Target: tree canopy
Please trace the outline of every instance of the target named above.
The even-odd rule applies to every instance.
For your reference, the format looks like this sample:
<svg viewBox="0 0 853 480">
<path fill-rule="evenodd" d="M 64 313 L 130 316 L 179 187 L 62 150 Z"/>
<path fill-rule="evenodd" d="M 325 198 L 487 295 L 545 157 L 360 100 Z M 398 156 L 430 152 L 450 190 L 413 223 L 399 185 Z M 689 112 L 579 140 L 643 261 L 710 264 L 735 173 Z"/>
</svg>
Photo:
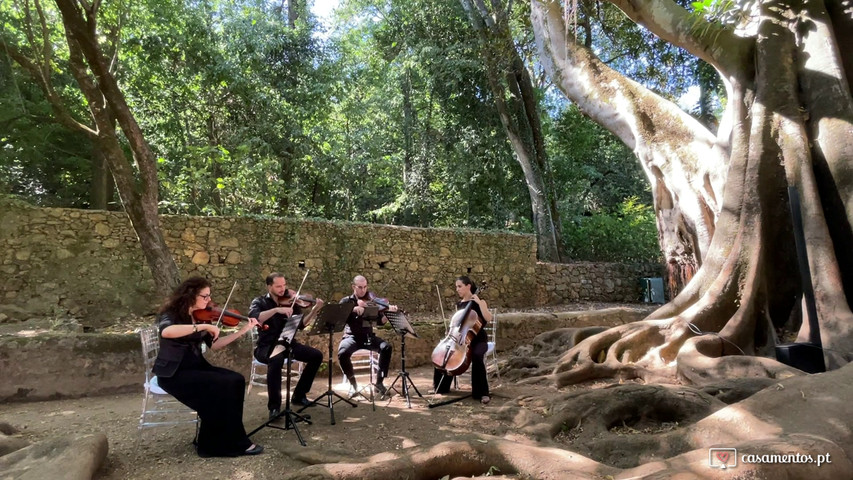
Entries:
<svg viewBox="0 0 853 480">
<path fill-rule="evenodd" d="M 104 55 L 156 161 L 159 213 L 316 217 L 420 226 L 502 229 L 534 233 L 537 229 L 526 181 L 500 116 L 483 49 L 484 45 L 461 2 L 343 1 L 330 31 L 307 11 L 296 17 L 280 6 L 258 1 L 173 2 L 104 3 L 97 13 Z M 30 0 L 3 0 L 0 87 L 3 133 L 0 139 L 0 190 L 39 204 L 88 208 L 119 208 L 121 202 L 100 149 L 95 147 L 55 114 L 38 80 L 9 55 L 10 50 L 39 51 L 38 9 L 46 13 L 53 46 L 51 86 L 73 119 L 86 120 L 88 103 L 68 65 L 68 51 L 62 40 L 63 26 L 54 5 Z M 527 6 L 517 2 L 507 14 L 505 43 L 519 55 L 518 72 L 529 71 L 541 132 L 553 192 L 547 196 L 561 221 L 554 225 L 570 232 L 558 248 L 575 260 L 653 260 L 659 255 L 646 247 L 655 240 L 648 215 L 625 214 L 629 205 L 650 205 L 651 195 L 634 156 L 605 130 L 594 131 L 595 140 L 585 138 L 594 124 L 554 94 L 537 61 Z M 610 223 L 623 236 L 638 235 L 638 247 L 630 252 L 603 246 L 612 236 L 599 231 L 601 222 Z M 120 132 L 116 140 L 130 153 L 127 137 Z M 589 252 L 581 247 L 589 243 L 603 245 Z M 631 224 L 645 222 L 638 230 Z M 504 102 L 513 98 L 508 90 Z"/>
</svg>

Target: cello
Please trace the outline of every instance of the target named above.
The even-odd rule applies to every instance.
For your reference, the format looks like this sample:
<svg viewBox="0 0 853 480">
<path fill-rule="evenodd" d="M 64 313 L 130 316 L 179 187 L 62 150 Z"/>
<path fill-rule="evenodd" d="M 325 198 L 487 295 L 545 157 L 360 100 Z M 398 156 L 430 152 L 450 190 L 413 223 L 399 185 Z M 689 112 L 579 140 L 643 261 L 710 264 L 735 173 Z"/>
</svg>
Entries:
<svg viewBox="0 0 853 480">
<path fill-rule="evenodd" d="M 438 344 L 432 352 L 431 358 L 435 367 L 446 372 L 447 376 L 455 376 L 463 374 L 470 366 L 472 359 L 470 348 L 470 344 L 487 322 L 473 308 L 475 301 L 471 299 L 464 308 L 457 311 L 451 319 L 447 335 Z M 486 289 L 485 284 L 476 290 L 478 294 Z"/>
</svg>

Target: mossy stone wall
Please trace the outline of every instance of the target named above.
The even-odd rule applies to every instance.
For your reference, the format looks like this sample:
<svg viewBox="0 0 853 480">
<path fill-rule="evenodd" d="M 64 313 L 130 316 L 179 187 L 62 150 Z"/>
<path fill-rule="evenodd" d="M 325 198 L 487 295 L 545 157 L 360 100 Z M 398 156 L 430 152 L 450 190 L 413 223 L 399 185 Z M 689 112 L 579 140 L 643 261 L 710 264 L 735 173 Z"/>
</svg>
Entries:
<svg viewBox="0 0 853 480">
<path fill-rule="evenodd" d="M 536 261 L 535 237 L 529 235 L 463 230 L 416 228 L 310 220 L 167 216 L 161 217 L 166 240 L 183 275 L 202 275 L 212 280 L 215 300 L 222 303 L 236 280 L 237 284 L 230 306 L 244 311 L 253 297 L 265 292 L 264 277 L 274 270 L 283 273 L 292 287 L 297 288 L 305 272 L 311 269 L 304 290 L 326 299 L 336 300 L 349 293 L 353 275 L 365 274 L 373 290 L 409 311 L 439 311 L 438 290 L 446 310 L 455 300 L 453 278 L 464 273 L 490 286 L 484 295 L 493 307 L 518 308 L 579 301 L 628 302 L 640 300 L 640 277 L 660 276 L 662 266 L 601 263 L 548 264 Z M 0 283 L 0 323 L 21 322 L 32 318 L 73 319 L 94 330 L 130 316 L 136 317 L 152 314 L 162 299 L 158 298 L 136 236 L 125 213 L 117 212 L 33 207 L 20 202 L 0 198 L 0 270 L 6 279 Z"/>
</svg>

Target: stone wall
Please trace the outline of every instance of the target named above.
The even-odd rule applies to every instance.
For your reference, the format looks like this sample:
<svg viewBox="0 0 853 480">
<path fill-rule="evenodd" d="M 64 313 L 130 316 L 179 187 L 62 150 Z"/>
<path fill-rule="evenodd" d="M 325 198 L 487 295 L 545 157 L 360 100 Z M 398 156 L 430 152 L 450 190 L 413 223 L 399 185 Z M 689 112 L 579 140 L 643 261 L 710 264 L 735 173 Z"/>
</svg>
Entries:
<svg viewBox="0 0 853 480">
<path fill-rule="evenodd" d="M 581 263 L 565 264 L 537 263 L 534 236 L 469 230 L 429 229 L 310 220 L 162 216 L 166 240 L 183 275 L 204 275 L 212 281 L 215 300 L 222 303 L 236 280 L 237 284 L 230 306 L 245 311 L 252 297 L 265 292 L 264 277 L 273 270 L 284 273 L 292 287 L 297 288 L 305 272 L 311 269 L 304 290 L 333 301 L 350 292 L 350 281 L 355 274 L 366 275 L 373 290 L 409 311 L 438 311 L 437 285 L 446 309 L 455 299 L 453 278 L 467 273 L 476 281 L 487 281 L 490 289 L 484 294 L 491 306 L 518 308 L 578 301 L 631 302 L 641 298 L 639 278 L 661 275 L 661 266 Z M 134 232 L 125 214 L 115 212 L 33 207 L 20 202 L 0 198 L 0 270 L 5 278 L 0 284 L 0 323 L 13 323 L 35 318 L 76 321 L 95 330 L 128 316 L 151 315 L 161 301 L 153 292 L 153 283 Z"/>
</svg>

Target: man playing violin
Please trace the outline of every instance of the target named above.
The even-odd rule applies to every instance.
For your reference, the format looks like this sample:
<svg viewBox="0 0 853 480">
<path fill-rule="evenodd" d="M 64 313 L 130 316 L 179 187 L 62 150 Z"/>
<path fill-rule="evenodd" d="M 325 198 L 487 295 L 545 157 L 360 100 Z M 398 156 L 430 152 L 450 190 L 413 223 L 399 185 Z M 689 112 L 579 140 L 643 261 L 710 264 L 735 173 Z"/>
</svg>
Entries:
<svg viewBox="0 0 853 480">
<path fill-rule="evenodd" d="M 378 300 L 374 294 L 368 290 L 368 281 L 364 276 L 358 275 L 353 280 L 352 284 L 353 294 L 341 299 L 339 303 L 346 303 L 350 302 L 356 304 L 348 319 L 342 340 L 339 346 L 338 353 L 339 364 L 350 384 L 350 395 L 355 395 L 358 389 L 351 357 L 358 349 L 367 349 L 379 352 L 379 371 L 377 380 L 374 385 L 382 396 L 388 391 L 383 382 L 387 376 L 392 354 L 392 346 L 384 340 L 375 336 L 372 325 L 374 321 L 379 325 L 383 324 L 388 320 L 381 312 L 386 309 L 394 313 L 398 310 L 397 306 L 379 303 L 379 312 L 374 318 L 370 317 L 376 310 L 367 308 L 371 302 Z"/>
<path fill-rule="evenodd" d="M 260 324 L 258 344 L 254 353 L 255 358 L 267 365 L 268 406 L 271 420 L 279 415 L 282 401 L 281 392 L 282 372 L 285 360 L 284 349 L 280 348 L 276 352 L 275 347 L 281 343 L 280 338 L 288 316 L 302 314 L 301 301 L 295 301 L 296 292 L 287 288 L 286 278 L 281 273 L 273 272 L 266 279 L 268 293 L 253 299 L 249 311 L 249 316 L 257 318 Z M 323 355 L 318 349 L 298 343 L 294 340 L 291 344 L 293 359 L 306 363 L 292 394 L 291 403 L 297 406 L 308 406 L 312 403 L 306 398 L 323 359 Z M 323 300 L 317 299 L 315 308 L 303 320 L 299 328 L 304 329 L 312 320 L 323 304 Z"/>
</svg>

